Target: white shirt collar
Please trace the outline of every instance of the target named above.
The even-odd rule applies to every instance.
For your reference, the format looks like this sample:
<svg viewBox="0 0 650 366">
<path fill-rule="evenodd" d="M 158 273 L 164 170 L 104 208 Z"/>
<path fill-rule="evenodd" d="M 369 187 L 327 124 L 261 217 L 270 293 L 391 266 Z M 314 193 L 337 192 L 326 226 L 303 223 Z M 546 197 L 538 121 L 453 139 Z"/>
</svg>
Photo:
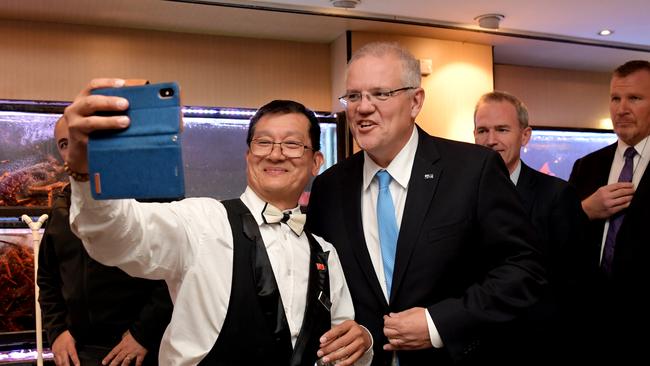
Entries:
<svg viewBox="0 0 650 366">
<path fill-rule="evenodd" d="M 417 129 L 414 124 L 411 136 L 406 144 L 385 169 L 388 171 L 391 176 L 402 188 L 407 189 L 412 169 L 414 159 L 418 144 L 418 134 Z M 378 171 L 384 169 L 374 162 L 364 150 L 363 181 L 362 190 L 366 190 L 369 186 Z"/>
<path fill-rule="evenodd" d="M 642 158 L 648 159 L 650 152 L 650 147 L 646 147 L 649 143 L 650 136 L 646 136 L 645 138 L 640 141 L 634 147 L 638 155 Z M 616 153 L 618 159 L 623 159 L 623 155 L 626 150 L 629 146 L 624 142 L 618 138 L 618 143 Z"/>
<path fill-rule="evenodd" d="M 517 185 L 518 181 L 521 171 L 521 160 L 518 160 L 517 165 L 514 171 L 510 175 L 510 180 L 515 184 L 513 185 Z"/>
</svg>

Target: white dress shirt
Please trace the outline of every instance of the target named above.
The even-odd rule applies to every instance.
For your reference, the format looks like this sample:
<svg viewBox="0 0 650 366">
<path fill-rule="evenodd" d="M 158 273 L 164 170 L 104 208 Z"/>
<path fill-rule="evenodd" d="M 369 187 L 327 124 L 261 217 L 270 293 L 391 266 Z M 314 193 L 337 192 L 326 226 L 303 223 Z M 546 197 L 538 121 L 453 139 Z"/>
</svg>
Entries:
<svg viewBox="0 0 650 366">
<path fill-rule="evenodd" d="M 648 136 L 634 146 L 637 153 L 633 159 L 633 172 L 632 181 L 635 191 L 648 165 L 650 154 L 650 145 L 649 147 L 650 136 Z M 629 146 L 619 139 L 617 144 L 617 148 L 611 166 L 608 180 L 608 184 L 617 183 L 621 172 L 625 163 L 624 153 Z M 610 222 L 609 219 L 605 222 L 601 245 L 601 261 L 608 230 Z"/>
<path fill-rule="evenodd" d="M 517 165 L 515 169 L 510 175 L 510 179 L 516 187 L 519 178 L 521 171 L 521 160 L 518 160 Z"/>
<path fill-rule="evenodd" d="M 89 184 L 72 181 L 72 201 L 70 219 L 73 231 L 80 237 L 91 256 L 106 265 L 118 266 L 131 275 L 151 279 L 165 279 L 175 306 L 171 321 L 165 332 L 161 343 L 159 359 L 161 365 L 197 365 L 213 347 L 223 325 L 229 305 L 233 265 L 233 237 L 225 208 L 219 201 L 208 198 L 191 198 L 171 203 L 139 203 L 133 200 L 94 201 L 90 194 Z M 295 344 L 304 316 L 309 271 L 310 251 L 308 240 L 304 233 L 298 238 L 286 224 L 265 225 L 261 214 L 265 203 L 248 187 L 241 197 L 258 224 L 278 285 L 290 329 L 292 345 Z M 353 305 L 337 253 L 332 245 L 315 236 L 324 251 L 330 251 L 328 260 L 332 326 L 354 317 Z M 356 364 L 367 365 L 372 359 L 372 346 Z"/>
<path fill-rule="evenodd" d="M 361 199 L 361 210 L 363 230 L 370 257 L 385 297 L 389 301 L 387 291 L 378 231 L 377 216 L 376 210 L 379 185 L 374 175 L 380 170 L 384 169 L 374 162 L 368 154 L 364 151 L 363 179 Z M 385 169 L 392 177 L 389 188 L 395 209 L 398 228 L 400 228 L 408 190 L 408 186 L 418 144 L 418 132 L 414 126 L 411 137 L 402 149 Z M 443 343 L 428 311 L 425 309 L 430 339 L 435 348 L 441 348 Z"/>
</svg>

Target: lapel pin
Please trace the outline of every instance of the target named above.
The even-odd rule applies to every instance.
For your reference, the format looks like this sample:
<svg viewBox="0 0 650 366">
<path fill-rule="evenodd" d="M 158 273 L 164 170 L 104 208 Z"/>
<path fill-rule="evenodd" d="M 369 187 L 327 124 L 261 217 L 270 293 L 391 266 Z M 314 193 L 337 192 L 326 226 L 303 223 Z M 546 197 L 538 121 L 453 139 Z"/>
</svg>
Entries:
<svg viewBox="0 0 650 366">
<path fill-rule="evenodd" d="M 316 263 L 316 267 L 318 271 L 324 271 L 326 270 L 326 266 L 322 263 Z"/>
<path fill-rule="evenodd" d="M 424 174 L 424 179 L 426 180 L 430 179 L 434 179 L 434 174 L 432 173 L 426 173 L 428 174 Z"/>
</svg>

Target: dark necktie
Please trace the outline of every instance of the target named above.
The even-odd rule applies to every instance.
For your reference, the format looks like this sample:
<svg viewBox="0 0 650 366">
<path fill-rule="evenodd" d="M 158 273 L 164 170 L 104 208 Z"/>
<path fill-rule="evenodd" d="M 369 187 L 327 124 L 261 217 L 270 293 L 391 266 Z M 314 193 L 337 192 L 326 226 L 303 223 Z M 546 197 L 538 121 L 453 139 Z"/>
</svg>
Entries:
<svg viewBox="0 0 650 366">
<path fill-rule="evenodd" d="M 614 255 L 617 234 L 624 217 L 624 210 L 610 217 L 609 226 L 606 237 L 601 266 L 604 272 L 608 274 L 611 273 L 611 268 Z M 633 147 L 628 147 L 624 153 L 625 162 L 619 177 L 618 182 L 631 182 L 633 174 L 633 161 L 636 151 Z"/>
<path fill-rule="evenodd" d="M 377 214 L 379 238 L 382 256 L 388 298 L 390 298 L 391 292 L 397 241 L 398 237 L 398 231 L 396 219 L 396 213 L 389 188 L 389 185 L 392 178 L 386 170 L 381 170 L 376 173 L 379 185 L 379 189 L 377 203 Z"/>
<path fill-rule="evenodd" d="M 270 224 L 285 223 L 295 234 L 299 236 L 302 234 L 305 222 L 306 222 L 306 215 L 301 213 L 292 213 L 289 211 L 284 212 L 280 210 L 274 206 L 268 203 L 266 203 L 262 213 L 263 218 L 265 223 Z"/>
</svg>

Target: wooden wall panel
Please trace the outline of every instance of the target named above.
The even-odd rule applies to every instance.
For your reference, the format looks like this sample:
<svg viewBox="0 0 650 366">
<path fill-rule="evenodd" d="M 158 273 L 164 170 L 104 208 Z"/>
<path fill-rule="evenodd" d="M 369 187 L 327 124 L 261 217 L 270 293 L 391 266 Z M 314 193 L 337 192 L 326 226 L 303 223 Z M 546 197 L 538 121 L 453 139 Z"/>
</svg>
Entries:
<svg viewBox="0 0 650 366">
<path fill-rule="evenodd" d="M 323 44 L 189 34 L 154 31 L 71 25 L 9 21 L 0 21 L 0 69 L 4 71 L 0 81 L 0 99 L 72 100 L 76 94 L 91 78 L 107 76 L 147 78 L 153 81 L 178 81 L 183 90 L 183 103 L 189 105 L 244 107 L 254 108 L 273 99 L 295 99 L 316 110 L 329 110 L 331 106 L 330 51 L 328 44 Z"/>
<path fill-rule="evenodd" d="M 612 128 L 609 119 L 609 84 L 611 73 L 605 73 L 505 65 L 495 65 L 495 88 L 515 95 L 525 103 L 529 110 L 531 124 L 541 126 L 571 127 L 582 128 Z"/>
</svg>

